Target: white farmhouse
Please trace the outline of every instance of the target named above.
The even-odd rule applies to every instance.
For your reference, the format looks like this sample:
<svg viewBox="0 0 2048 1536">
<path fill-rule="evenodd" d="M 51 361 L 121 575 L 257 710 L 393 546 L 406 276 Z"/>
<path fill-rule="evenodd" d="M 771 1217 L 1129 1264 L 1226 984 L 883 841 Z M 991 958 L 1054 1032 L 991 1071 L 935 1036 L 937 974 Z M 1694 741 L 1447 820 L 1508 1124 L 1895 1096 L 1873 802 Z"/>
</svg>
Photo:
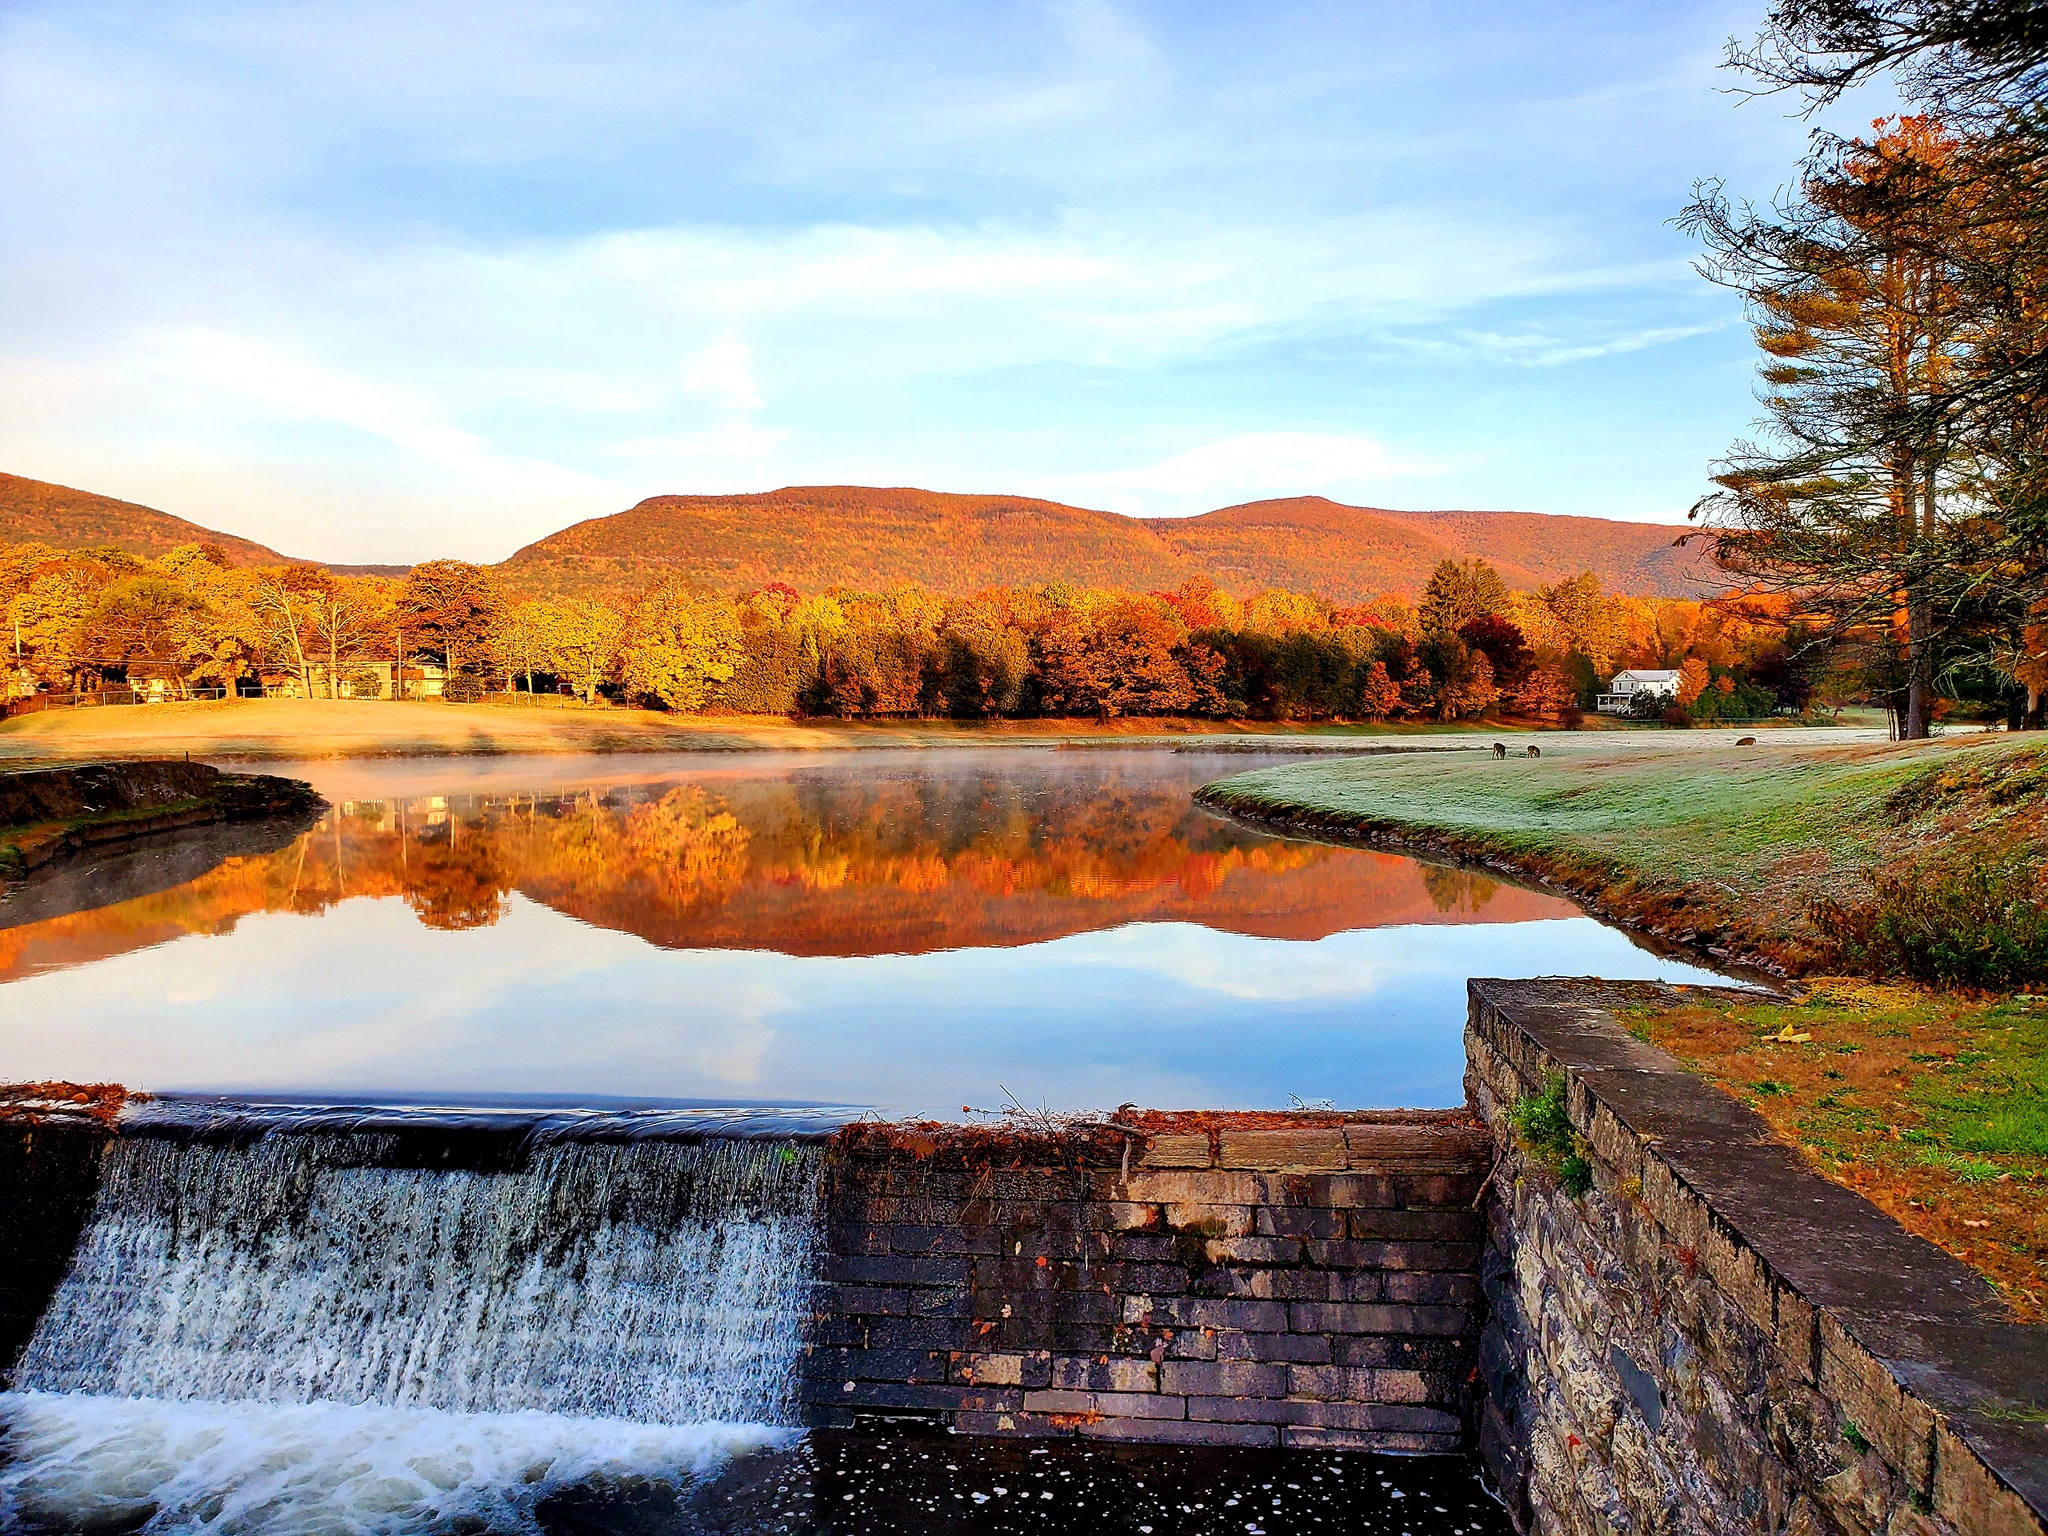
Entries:
<svg viewBox="0 0 2048 1536">
<path fill-rule="evenodd" d="M 1626 714 L 1631 712 L 1638 696 L 1647 693 L 1662 694 L 1667 700 L 1675 701 L 1680 684 L 1680 673 L 1676 670 L 1637 669 L 1621 671 L 1612 680 L 1609 690 L 1597 695 L 1597 710 L 1604 713 Z"/>
</svg>

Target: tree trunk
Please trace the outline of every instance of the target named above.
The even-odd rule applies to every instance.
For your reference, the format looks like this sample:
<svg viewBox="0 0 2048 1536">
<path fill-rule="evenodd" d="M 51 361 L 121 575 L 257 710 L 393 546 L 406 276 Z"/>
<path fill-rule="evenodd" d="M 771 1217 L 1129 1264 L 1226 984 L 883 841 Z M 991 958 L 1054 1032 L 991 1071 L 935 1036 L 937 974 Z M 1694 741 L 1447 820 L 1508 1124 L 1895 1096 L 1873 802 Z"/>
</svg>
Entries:
<svg viewBox="0 0 2048 1536">
<path fill-rule="evenodd" d="M 1901 733 L 1902 740 L 1926 740 L 1931 733 L 1933 695 L 1928 640 L 1928 618 L 1926 598 L 1915 588 L 1909 588 L 1907 596 L 1908 638 L 1908 679 L 1906 711 Z"/>
<path fill-rule="evenodd" d="M 329 685 L 330 701 L 338 701 L 338 638 L 335 626 L 329 625 Z"/>
<path fill-rule="evenodd" d="M 303 695 L 310 701 L 314 696 L 310 680 L 310 668 L 299 632 L 297 618 L 287 597 L 285 604 L 286 623 L 291 638 Z"/>
<path fill-rule="evenodd" d="M 2029 686 L 2027 693 L 2027 700 L 2020 728 L 2024 730 L 2036 731 L 2044 729 L 2044 697 L 2038 686 Z"/>
<path fill-rule="evenodd" d="M 1907 589 L 1908 649 L 1908 700 L 1904 736 L 1908 740 L 1921 740 L 1930 737 L 1934 699 L 1931 645 L 1931 615 L 1925 591 L 1918 582 L 1909 582 Z M 1932 538 L 1936 514 L 1935 467 L 1929 462 L 1921 489 L 1917 535 Z M 1909 490 L 1907 498 L 1908 522 L 1913 525 L 1914 498 Z M 1909 558 L 1917 561 L 1918 549 L 1910 549 Z"/>
<path fill-rule="evenodd" d="M 393 670 L 392 689 L 392 701 L 402 701 L 404 697 L 404 686 L 403 673 L 405 669 L 405 659 L 404 632 L 402 626 L 396 627 L 397 655 Z"/>
</svg>

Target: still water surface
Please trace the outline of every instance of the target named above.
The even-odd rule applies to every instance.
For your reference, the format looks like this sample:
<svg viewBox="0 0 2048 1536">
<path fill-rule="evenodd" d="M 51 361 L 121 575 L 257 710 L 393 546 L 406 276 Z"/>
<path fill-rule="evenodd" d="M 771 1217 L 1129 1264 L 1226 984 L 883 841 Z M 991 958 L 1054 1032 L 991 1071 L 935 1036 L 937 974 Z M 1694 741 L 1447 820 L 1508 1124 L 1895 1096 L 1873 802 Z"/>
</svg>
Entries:
<svg viewBox="0 0 2048 1536">
<path fill-rule="evenodd" d="M 1470 975 L 1588 974 L 1712 981 L 1709 973 L 1650 954 L 1559 898 L 1389 854 L 1274 838 L 1194 807 L 1195 787 L 1263 761 L 1242 755 L 1006 750 L 798 756 L 499 759 L 286 765 L 334 802 L 315 829 L 277 849 L 237 851 L 193 879 L 147 847 L 102 861 L 100 885 L 147 894 L 54 916 L 0 904 L 0 1080 L 59 1078 L 171 1090 L 481 1101 L 493 1096 L 871 1106 L 884 1113 L 958 1116 L 964 1107 L 1286 1107 L 1291 1096 L 1355 1107 L 1461 1103 L 1463 986 Z"/>
</svg>

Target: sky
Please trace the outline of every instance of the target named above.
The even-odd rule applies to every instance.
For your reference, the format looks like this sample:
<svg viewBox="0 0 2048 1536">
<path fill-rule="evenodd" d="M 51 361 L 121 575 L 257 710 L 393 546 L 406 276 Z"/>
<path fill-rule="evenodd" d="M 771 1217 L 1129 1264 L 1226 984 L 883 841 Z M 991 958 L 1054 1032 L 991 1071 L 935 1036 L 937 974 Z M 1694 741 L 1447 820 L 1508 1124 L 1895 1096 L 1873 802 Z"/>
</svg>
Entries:
<svg viewBox="0 0 2048 1536">
<path fill-rule="evenodd" d="M 1726 39 L 1754 33 L 1763 0 L 1414 0 L 1410 3 L 902 4 L 840 0 L 358 0 L 255 4 L 136 0 L 0 0 L 0 470 L 136 500 L 310 559 L 499 558 L 557 528 L 656 496 L 843 482 L 1039 496 L 1141 516 L 1183 516 L 1250 499 L 1308 494 L 1389 507 L 1503 508 L 1677 522 L 1757 409 L 1740 298 L 1706 284 L 1672 219 L 1702 176 L 1760 198 L 1784 186 L 1811 129 L 1784 100 L 1741 100 L 1719 62 Z"/>
</svg>

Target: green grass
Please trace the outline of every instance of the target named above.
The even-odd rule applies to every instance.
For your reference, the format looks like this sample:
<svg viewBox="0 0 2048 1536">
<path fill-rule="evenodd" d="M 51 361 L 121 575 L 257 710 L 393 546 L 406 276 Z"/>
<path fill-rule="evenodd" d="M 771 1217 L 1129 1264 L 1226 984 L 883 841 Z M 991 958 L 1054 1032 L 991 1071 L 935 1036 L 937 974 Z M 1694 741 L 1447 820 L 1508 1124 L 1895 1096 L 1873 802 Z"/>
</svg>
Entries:
<svg viewBox="0 0 2048 1536">
<path fill-rule="evenodd" d="M 1521 1146 L 1535 1161 L 1555 1175 L 1566 1192 L 1576 1198 L 1591 1189 L 1592 1177 L 1587 1145 L 1570 1121 L 1567 1105 L 1567 1083 L 1562 1074 L 1551 1073 L 1541 1093 L 1524 1096 L 1512 1106 L 1509 1117 Z"/>
<path fill-rule="evenodd" d="M 1866 1194 L 1912 1229 L 1947 1247 L 1986 1274 L 2027 1317 L 2039 1317 L 2048 1301 L 2048 1000 L 2025 996 L 1971 997 L 1907 987 L 1824 980 L 1802 1000 L 1735 1005 L 1705 996 L 1682 1008 L 1627 1010 L 1623 1022 L 1707 1078 L 1747 1098 L 1783 1140 L 1802 1148 L 1818 1170 Z"/>
<path fill-rule="evenodd" d="M 44 843 L 72 832 L 96 827 L 138 822 L 208 806 L 212 801 L 196 798 L 187 798 L 162 804 L 95 813 L 61 820 L 0 828 L 0 878 L 18 878 L 24 871 L 24 860 L 18 844 Z"/>
<path fill-rule="evenodd" d="M 1873 874 L 1976 839 L 2010 853 L 2043 855 L 2043 810 L 2048 804 L 2048 744 L 2037 738 L 1976 737 L 1929 744 L 1735 748 L 1676 736 L 1672 745 L 1620 752 L 1590 744 L 1535 760 L 1454 755 L 1308 762 L 1256 770 L 1209 785 L 1203 798 L 1223 808 L 1394 838 L 1548 877 L 1615 916 L 1676 936 L 1693 935 L 1801 972 L 1839 960 L 1839 936 L 1812 917 L 1816 902 L 1874 902 Z"/>
</svg>

